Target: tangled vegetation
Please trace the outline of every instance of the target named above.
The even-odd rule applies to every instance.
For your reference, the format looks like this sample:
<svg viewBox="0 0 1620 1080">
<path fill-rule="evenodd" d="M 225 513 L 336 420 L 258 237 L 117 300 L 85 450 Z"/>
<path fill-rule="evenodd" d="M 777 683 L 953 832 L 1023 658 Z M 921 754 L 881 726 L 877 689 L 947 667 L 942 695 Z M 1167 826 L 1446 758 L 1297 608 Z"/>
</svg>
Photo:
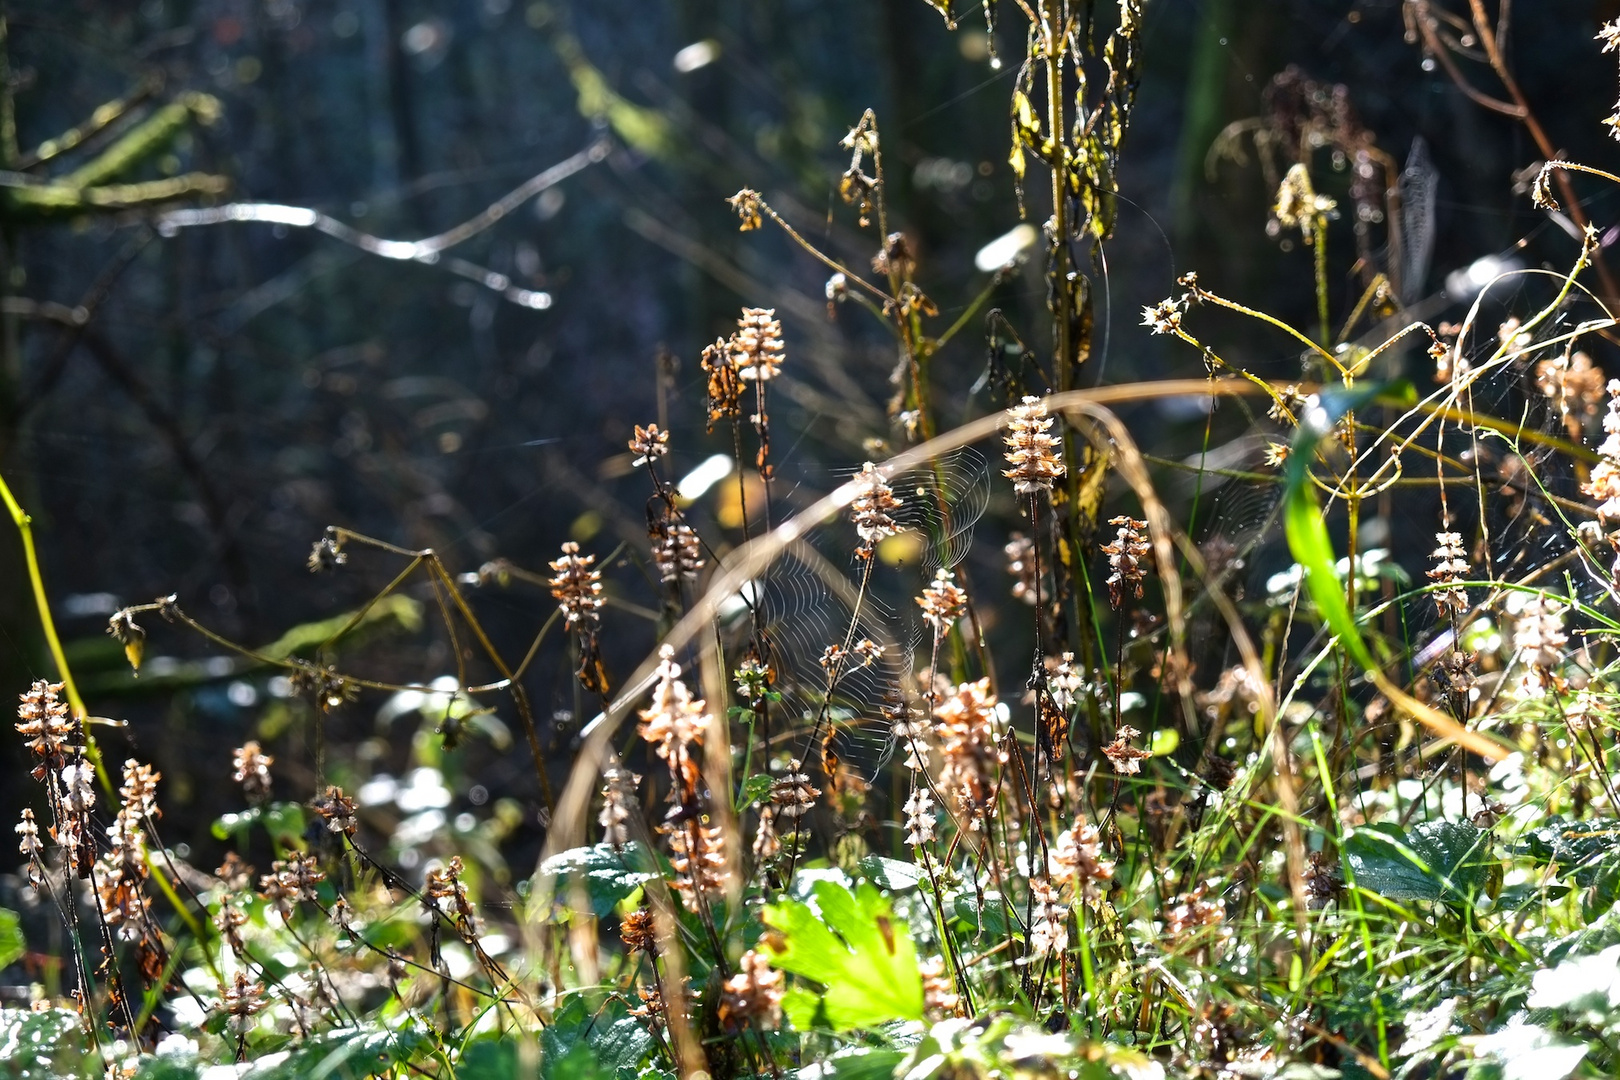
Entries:
<svg viewBox="0 0 1620 1080">
<path fill-rule="evenodd" d="M 1190 272 L 1141 322 L 1195 350 L 1207 378 L 1088 386 L 1099 257 L 1110 234 L 1142 43 L 1142 0 L 1120 0 L 1106 27 L 1071 0 L 986 1 L 985 17 L 1024 18 L 1028 43 L 1009 101 L 1012 167 L 1039 228 L 1013 223 L 977 300 L 948 323 L 921 285 L 928 275 L 887 204 L 880 119 L 868 111 L 849 133 L 838 193 L 874 245 L 870 268 L 839 263 L 752 189 L 730 200 L 742 231 L 779 228 L 827 271 L 828 318 L 872 318 L 893 336 L 891 427 L 819 495 L 778 475 L 788 430 L 772 430 L 773 387 L 798 357 L 774 310 L 750 307 L 701 357 L 705 413 L 678 422 L 724 449 L 705 483 L 673 476 L 668 418 L 624 432 L 628 467 L 645 475 L 647 546 L 593 552 L 570 540 L 542 570 L 502 559 L 462 572 L 442 558 L 333 526 L 310 550 L 309 571 L 334 576 L 367 559 L 398 571 L 360 608 L 258 647 L 226 639 L 172 596 L 117 611 L 108 628 L 137 670 L 152 636 L 195 634 L 265 684 L 280 710 L 260 741 L 216 751 L 241 806 L 212 825 L 231 851 L 215 869 L 164 842 L 163 783 L 80 694 L 56 635 L 26 513 L 0 486 L 22 537 L 58 675 L 23 692 L 16 727 L 32 758 L 33 805 L 16 827 L 28 907 L 0 914 L 0 961 L 26 971 L 27 998 L 0 1011 L 0 1058 L 15 1076 L 781 1077 L 1228 1077 L 1613 1076 L 1620 1067 L 1620 718 L 1620 388 L 1590 355 L 1615 338 L 1601 232 L 1582 210 L 1572 177 L 1620 178 L 1545 150 L 1527 193 L 1579 238 L 1567 267 L 1511 270 L 1521 311 L 1495 327 L 1480 323 L 1484 281 L 1462 323 L 1430 326 L 1414 315 L 1399 168 L 1330 93 L 1292 73 L 1273 88 L 1288 108 L 1222 136 L 1223 153 L 1249 135 L 1277 176 L 1271 232 L 1312 249 L 1318 320 L 1295 328 Z M 1124 406 L 1172 398 L 1253 414 L 1262 463 L 1166 462 L 1119 415 Z M 478 787 L 480 814 L 445 815 L 467 739 L 527 757 L 547 812 L 545 852 L 535 869 L 509 866 L 502 845 L 522 813 L 512 793 Z M 1477 61 L 1541 145 L 1479 0 L 1463 15 L 1407 0 L 1413 40 L 1460 82 Z M 401 780 L 325 752 L 325 718 L 366 700 L 414 733 L 415 770 Z M 455 675 L 414 684 L 371 677 L 350 664 L 349 643 L 395 622 L 449 641 Z M 587 720 L 567 745 L 547 740 L 524 685 L 538 656 L 566 652 Z M 1261 321 L 1301 352 L 1301 378 L 1272 382 L 1223 354 L 1215 312 Z M 992 359 L 973 402 L 940 402 L 930 378 L 944 344 L 986 325 Z M 1026 260 L 1040 265 L 1050 324 L 1018 331 L 988 300 Z M 539 592 L 531 644 L 509 656 L 486 627 L 481 596 Z M 606 647 L 630 617 L 657 626 L 657 649 L 621 679 Z M 1348 240 L 1359 254 L 1355 303 L 1333 311 L 1326 251 Z M 976 532 L 1005 527 L 1004 575 L 970 575 Z M 1286 544 L 1288 567 L 1249 588 L 1248 561 L 1265 543 Z M 1397 557 L 1412 530 L 1434 536 L 1432 564 L 1412 574 Z M 1263 510 L 1237 527 L 1212 510 L 1235 492 Z M 297 752 L 315 783 L 292 791 L 274 759 Z"/>
</svg>

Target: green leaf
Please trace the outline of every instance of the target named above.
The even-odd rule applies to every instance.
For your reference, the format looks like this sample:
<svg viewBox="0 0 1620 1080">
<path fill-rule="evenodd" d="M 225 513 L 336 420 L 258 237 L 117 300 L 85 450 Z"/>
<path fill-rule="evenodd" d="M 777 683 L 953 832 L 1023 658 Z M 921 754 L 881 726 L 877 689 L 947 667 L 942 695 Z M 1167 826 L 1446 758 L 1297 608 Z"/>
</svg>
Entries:
<svg viewBox="0 0 1620 1080">
<path fill-rule="evenodd" d="M 1291 553 L 1306 573 L 1306 586 L 1320 616 L 1355 661 L 1364 668 L 1375 667 L 1373 657 L 1361 637 L 1335 569 L 1335 555 L 1309 470 L 1316 446 L 1342 416 L 1380 397 L 1405 402 L 1416 396 L 1410 384 L 1403 381 L 1381 386 L 1364 386 L 1351 389 L 1323 390 L 1319 396 L 1319 408 L 1301 416 L 1297 436 L 1289 452 L 1285 474 L 1285 530 Z"/>
<path fill-rule="evenodd" d="M 0 909 L 0 969 L 9 966 L 26 952 L 26 943 L 21 928 L 19 915 L 15 912 L 7 909 Z"/>
<path fill-rule="evenodd" d="M 794 1025 L 803 1028 L 825 1026 L 841 1032 L 891 1021 L 921 1019 L 924 1003 L 916 950 L 906 926 L 893 913 L 889 902 L 874 885 L 862 883 L 854 893 L 835 883 L 823 880 L 815 885 L 814 896 L 819 913 L 807 904 L 788 899 L 765 908 L 764 921 L 780 934 L 778 938 L 765 938 L 773 966 L 825 986 L 825 993 L 807 1014 L 804 993 L 784 996 L 784 1008 Z"/>
<path fill-rule="evenodd" d="M 1489 833 L 1463 822 L 1439 821 L 1420 824 L 1407 831 L 1389 823 L 1356 828 L 1345 841 L 1343 852 L 1357 886 L 1391 899 L 1471 903 L 1484 891 L 1492 873 L 1499 865 L 1489 851 Z"/>
<path fill-rule="evenodd" d="M 394 1030 L 370 1025 L 315 1035 L 297 1045 L 290 1055 L 267 1068 L 250 1067 L 242 1076 L 242 1080 L 362 1080 L 387 1071 L 393 1066 L 411 1060 L 431 1045 L 427 1035 L 413 1026 Z"/>
<path fill-rule="evenodd" d="M 927 877 L 923 868 L 915 864 L 878 856 L 868 856 L 860 861 L 859 868 L 866 877 L 881 887 L 897 892 L 915 888 Z"/>
<path fill-rule="evenodd" d="M 634 868 L 648 866 L 652 863 L 639 845 L 633 842 L 618 850 L 606 843 L 571 849 L 546 860 L 537 871 L 537 877 L 556 876 L 556 898 L 565 906 L 572 904 L 575 887 L 583 883 L 593 915 L 604 918 L 642 885 L 658 876 L 654 871 Z"/>
<path fill-rule="evenodd" d="M 242 812 L 225 814 L 213 823 L 212 832 L 216 839 L 224 840 L 230 838 L 241 840 L 255 824 L 262 824 L 273 840 L 291 842 L 302 837 L 306 828 L 303 808 L 299 803 L 277 802 L 263 807 L 254 807 Z"/>
<path fill-rule="evenodd" d="M 774 782 L 772 777 L 767 774 L 756 774 L 747 778 L 741 787 L 736 808 L 739 812 L 760 802 L 769 796 Z"/>
<path fill-rule="evenodd" d="M 835 1080 L 889 1080 L 894 1074 L 896 1068 L 905 1057 L 905 1053 L 899 1050 L 865 1047 L 856 1047 L 835 1052 L 817 1063 L 821 1066 L 818 1076 Z"/>
<path fill-rule="evenodd" d="M 574 995 L 567 1000 L 541 1035 L 541 1075 L 549 1080 L 589 1080 L 593 1077 L 635 1076 L 655 1044 L 653 1037 L 641 1021 L 629 1015 L 626 1005 L 618 998 L 611 998 L 593 1014 L 582 996 Z"/>
<path fill-rule="evenodd" d="M 989 895 L 984 898 L 982 905 L 977 897 L 969 892 L 955 896 L 952 907 L 958 919 L 967 924 L 977 933 L 986 933 L 993 937 L 1004 937 L 1010 925 L 1006 901 L 998 895 Z"/>
<path fill-rule="evenodd" d="M 74 1011 L 63 1009 L 49 1009 L 42 1011 L 3 1009 L 0 1013 L 0 1074 L 16 1080 L 53 1080 L 58 1077 L 88 1075 L 92 1063 L 88 1060 L 80 1019 Z"/>
</svg>

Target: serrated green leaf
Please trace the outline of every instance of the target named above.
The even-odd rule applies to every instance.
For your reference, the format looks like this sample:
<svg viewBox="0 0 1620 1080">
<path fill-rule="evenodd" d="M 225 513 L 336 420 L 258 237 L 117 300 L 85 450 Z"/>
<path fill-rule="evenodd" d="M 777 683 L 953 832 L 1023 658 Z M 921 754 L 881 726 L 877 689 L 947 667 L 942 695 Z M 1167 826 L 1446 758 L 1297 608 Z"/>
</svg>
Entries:
<svg viewBox="0 0 1620 1080">
<path fill-rule="evenodd" d="M 868 856 L 860 861 L 859 868 L 867 878 L 881 887 L 897 892 L 917 887 L 926 877 L 924 869 L 915 864 L 878 856 Z"/>
<path fill-rule="evenodd" d="M 819 913 L 806 904 L 791 899 L 766 907 L 763 921 L 779 933 L 764 945 L 773 965 L 826 987 L 811 1016 L 806 1016 L 802 993 L 783 1005 L 796 1025 L 805 1023 L 845 1031 L 895 1020 L 921 1019 L 924 1002 L 915 946 L 905 925 L 894 914 L 889 902 L 875 886 L 863 882 L 854 893 L 834 882 L 818 882 L 813 892 Z"/>
<path fill-rule="evenodd" d="M 0 968 L 8 967 L 26 952 L 26 943 L 21 928 L 19 915 L 12 910 L 0 908 Z"/>
<path fill-rule="evenodd" d="M 1387 823 L 1356 828 L 1345 841 L 1343 852 L 1357 886 L 1392 899 L 1471 903 L 1484 891 L 1492 871 L 1499 863 L 1489 855 L 1489 834 L 1468 823 L 1438 821 L 1420 824 L 1407 831 Z"/>
<path fill-rule="evenodd" d="M 574 887 L 583 883 L 593 915 L 604 917 L 612 913 L 618 905 L 644 883 L 658 876 L 650 867 L 652 862 L 639 845 L 633 842 L 618 849 L 607 843 L 571 849 L 546 860 L 537 871 L 539 877 L 556 876 L 556 896 L 562 904 L 571 904 Z"/>
</svg>

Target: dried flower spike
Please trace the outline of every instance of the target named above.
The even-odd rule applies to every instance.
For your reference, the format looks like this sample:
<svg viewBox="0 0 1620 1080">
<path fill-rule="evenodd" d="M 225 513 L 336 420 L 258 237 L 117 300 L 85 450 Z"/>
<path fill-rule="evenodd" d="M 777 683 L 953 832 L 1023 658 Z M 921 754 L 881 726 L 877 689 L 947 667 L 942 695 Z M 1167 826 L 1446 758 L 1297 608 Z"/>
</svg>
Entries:
<svg viewBox="0 0 1620 1080">
<path fill-rule="evenodd" d="M 892 516 L 892 512 L 900 508 L 902 503 L 893 493 L 882 472 L 877 469 L 872 462 L 866 462 L 853 482 L 857 487 L 858 493 L 850 505 L 851 516 L 861 542 L 855 551 L 858 558 L 869 559 L 878 543 L 885 538 L 899 534 L 901 528 Z"/>
<path fill-rule="evenodd" d="M 953 801 L 975 830 L 981 829 L 991 808 L 997 788 L 997 773 L 1006 760 L 1006 753 L 1001 745 L 1004 723 L 986 678 L 957 685 L 934 710 L 941 742 L 940 755 L 943 762 L 938 780 L 940 790 Z"/>
<path fill-rule="evenodd" d="M 557 601 L 567 624 L 585 629 L 594 628 L 599 618 L 598 612 L 603 603 L 600 571 L 592 569 L 596 556 L 579 554 L 579 545 L 571 540 L 562 544 L 562 556 L 548 564 L 555 573 L 550 582 L 553 596 Z"/>
<path fill-rule="evenodd" d="M 740 417 L 742 385 L 734 362 L 732 344 L 724 339 L 717 339 L 715 343 L 704 348 L 701 355 L 700 366 L 707 376 L 706 393 L 707 423 L 710 431 L 717 420 Z"/>
<path fill-rule="evenodd" d="M 690 911 L 700 912 L 708 901 L 719 899 L 728 875 L 725 868 L 724 837 L 718 825 L 705 826 L 695 821 L 687 823 L 667 823 L 659 828 L 669 836 L 671 865 L 675 873 L 671 884 L 681 895 L 684 906 Z"/>
<path fill-rule="evenodd" d="M 916 787 L 904 805 L 907 832 L 905 838 L 905 844 L 916 846 L 931 843 L 937 839 L 936 824 L 934 813 L 935 803 L 925 787 Z"/>
<path fill-rule="evenodd" d="M 353 837 L 358 828 L 355 800 L 345 794 L 341 786 L 327 786 L 325 793 L 313 801 L 311 805 L 319 817 L 323 819 L 329 832 Z"/>
<path fill-rule="evenodd" d="M 46 776 L 58 774 L 67 764 L 70 756 L 77 753 L 77 733 L 67 705 L 58 698 L 64 684 L 54 684 L 39 680 L 34 682 L 30 690 L 21 697 L 15 729 L 25 738 L 28 749 L 39 759 L 33 771 L 35 780 L 44 780 Z"/>
<path fill-rule="evenodd" d="M 1435 565 L 1426 575 L 1440 587 L 1433 595 L 1441 618 L 1451 613 L 1458 617 L 1465 615 L 1468 609 L 1466 589 L 1460 584 L 1468 576 L 1469 564 L 1461 535 L 1453 532 L 1438 532 L 1436 536 L 1438 546 L 1433 554 Z"/>
<path fill-rule="evenodd" d="M 652 557 L 661 582 L 670 583 L 682 579 L 695 580 L 705 564 L 700 541 L 692 527 L 684 522 L 673 523 L 661 522 L 652 531 Z"/>
<path fill-rule="evenodd" d="M 739 327 L 730 344 L 732 360 L 739 378 L 745 381 L 765 382 L 775 378 L 779 374 L 785 348 L 780 321 L 774 317 L 774 309 L 744 308 L 739 323 Z"/>
<path fill-rule="evenodd" d="M 1101 895 L 1100 883 L 1110 880 L 1114 872 L 1114 862 L 1103 858 L 1101 835 L 1098 827 L 1081 819 L 1058 835 L 1048 852 L 1048 873 L 1053 880 L 1067 883 L 1074 889 L 1077 896 L 1089 902 L 1095 902 Z"/>
<path fill-rule="evenodd" d="M 1008 428 L 1003 440 L 1007 448 L 1005 455 L 1009 467 L 1003 475 L 1014 481 L 1015 491 L 1021 495 L 1051 490 L 1053 481 L 1065 475 L 1065 467 L 1058 453 L 1059 439 L 1048 433 L 1055 420 L 1047 416 L 1045 402 L 1038 398 L 1025 396 L 1020 404 L 1008 410 Z"/>
<path fill-rule="evenodd" d="M 271 796 L 271 776 L 269 770 L 274 761 L 273 757 L 263 753 L 258 741 L 249 741 L 233 752 L 233 780 L 241 784 L 248 802 L 252 805 L 262 804 Z"/>
<path fill-rule="evenodd" d="M 1127 516 L 1117 516 L 1109 521 L 1119 529 L 1115 541 L 1099 548 L 1107 556 L 1112 572 L 1107 580 L 1111 606 L 1116 610 L 1120 609 L 1126 594 L 1131 593 L 1139 600 L 1143 595 L 1143 583 L 1145 576 L 1145 560 L 1151 551 L 1151 546 L 1143 537 L 1141 532 L 1147 528 L 1147 522 L 1133 519 Z"/>
</svg>

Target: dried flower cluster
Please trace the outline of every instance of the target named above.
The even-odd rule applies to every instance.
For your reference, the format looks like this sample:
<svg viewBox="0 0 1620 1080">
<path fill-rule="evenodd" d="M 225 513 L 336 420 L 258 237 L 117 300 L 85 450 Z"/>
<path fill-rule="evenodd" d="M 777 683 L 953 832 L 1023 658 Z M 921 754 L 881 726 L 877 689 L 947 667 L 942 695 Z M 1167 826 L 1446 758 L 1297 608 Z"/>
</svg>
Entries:
<svg viewBox="0 0 1620 1080">
<path fill-rule="evenodd" d="M 358 829 L 355 800 L 347 795 L 341 787 L 333 785 L 327 787 L 324 794 L 312 801 L 311 806 L 324 822 L 329 832 L 353 838 Z"/>
<path fill-rule="evenodd" d="M 1005 455 L 1008 466 L 1003 475 L 1014 481 L 1015 491 L 1019 494 L 1050 492 L 1054 481 L 1065 475 L 1065 466 L 1061 458 L 1060 440 L 1049 432 L 1055 420 L 1047 416 L 1045 402 L 1038 398 L 1025 396 L 1020 404 L 1008 410 L 1007 431 L 1003 439 L 1006 447 Z"/>
<path fill-rule="evenodd" d="M 814 807 L 816 799 L 822 792 L 810 784 L 809 777 L 803 770 L 803 762 L 796 758 L 789 761 L 788 774 L 773 781 L 769 798 L 775 809 L 775 815 L 791 820 L 798 819 Z"/>
<path fill-rule="evenodd" d="M 274 757 L 263 752 L 259 743 L 251 740 L 233 751 L 233 766 L 232 779 L 242 785 L 244 796 L 250 805 L 257 806 L 268 800 L 271 793 L 271 780 L 270 767 L 274 762 Z"/>
<path fill-rule="evenodd" d="M 658 424 L 654 423 L 644 428 L 639 425 L 635 425 L 632 439 L 628 443 L 631 453 L 635 455 L 631 465 L 638 467 L 651 463 L 668 454 L 669 450 L 669 432 L 660 430 Z"/>
<path fill-rule="evenodd" d="M 1117 728 L 1115 740 L 1103 747 L 1102 752 L 1109 760 L 1116 772 L 1123 776 L 1140 774 L 1140 761 L 1151 756 L 1151 753 L 1131 745 L 1131 740 L 1140 737 L 1140 732 L 1129 725 L 1122 724 Z"/>
<path fill-rule="evenodd" d="M 640 713 L 639 733 L 671 770 L 670 809 L 658 831 L 669 837 L 675 888 L 690 911 L 699 911 L 722 891 L 727 875 L 723 833 L 718 825 L 705 823 L 705 801 L 697 752 L 714 721 L 701 699 L 694 699 L 683 681 L 671 647 L 664 646 L 650 705 Z"/>
<path fill-rule="evenodd" d="M 750 949 L 738 961 L 738 971 L 725 982 L 719 1007 L 720 1021 L 733 1032 L 755 1024 L 766 1030 L 773 1030 L 781 1025 L 781 1004 L 785 987 L 785 975 L 770 966 L 768 959 L 760 951 Z"/>
<path fill-rule="evenodd" d="M 1077 897 L 1094 904 L 1102 895 L 1103 883 L 1111 880 L 1114 872 L 1114 862 L 1103 858 L 1101 834 L 1097 826 L 1081 819 L 1059 834 L 1051 846 L 1048 855 L 1048 874 L 1053 881 L 1068 884 Z"/>
<path fill-rule="evenodd" d="M 603 771 L 603 784 L 601 792 L 604 802 L 597 821 L 603 830 L 603 841 L 617 848 L 622 847 L 630 841 L 628 824 L 636 804 L 635 791 L 641 781 L 640 777 L 618 765 L 611 765 Z"/>
<path fill-rule="evenodd" d="M 916 600 L 922 611 L 924 619 L 932 628 L 936 635 L 945 635 L 966 613 L 967 593 L 957 584 L 952 570 L 942 567 L 936 570 L 933 580 Z"/>
</svg>

